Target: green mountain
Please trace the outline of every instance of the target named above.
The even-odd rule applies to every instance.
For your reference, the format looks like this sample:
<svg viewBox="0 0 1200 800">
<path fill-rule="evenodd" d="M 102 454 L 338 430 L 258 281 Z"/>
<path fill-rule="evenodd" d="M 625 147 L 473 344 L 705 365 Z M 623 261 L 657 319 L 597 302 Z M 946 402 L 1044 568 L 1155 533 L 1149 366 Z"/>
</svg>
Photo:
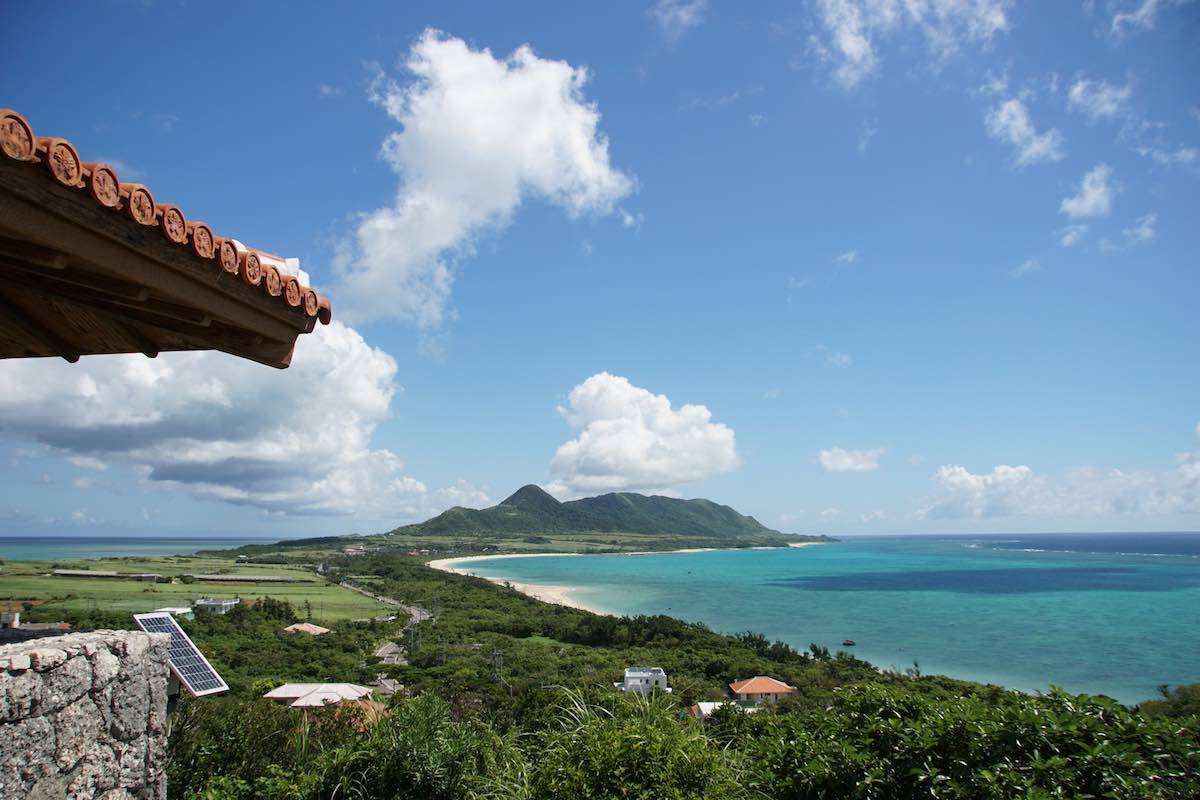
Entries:
<svg viewBox="0 0 1200 800">
<path fill-rule="evenodd" d="M 752 517 L 740 514 L 732 508 L 703 499 L 688 500 L 623 492 L 561 502 L 539 487 L 531 484 L 523 487 L 496 506 L 479 510 L 454 507 L 425 522 L 394 529 L 391 534 L 410 536 L 457 536 L 483 539 L 521 536 L 552 536 L 559 540 L 577 534 L 619 533 L 652 536 L 663 546 L 725 546 L 784 545 L 795 542 L 824 540 L 828 537 L 788 536 L 765 526 Z"/>
</svg>

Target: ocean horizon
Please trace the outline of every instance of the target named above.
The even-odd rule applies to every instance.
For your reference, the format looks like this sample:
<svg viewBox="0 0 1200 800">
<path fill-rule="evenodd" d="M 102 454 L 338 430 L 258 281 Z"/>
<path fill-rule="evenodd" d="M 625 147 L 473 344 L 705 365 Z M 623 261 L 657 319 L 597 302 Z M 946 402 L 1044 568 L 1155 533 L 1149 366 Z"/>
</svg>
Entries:
<svg viewBox="0 0 1200 800">
<path fill-rule="evenodd" d="M 923 674 L 940 674 L 1028 691 L 1047 691 L 1052 684 L 1077 693 L 1105 694 L 1127 704 L 1157 697 L 1157 686 L 1200 682 L 1200 533 L 1149 534 L 1030 534 L 859 536 L 804 548 L 486 559 L 463 565 L 476 575 L 528 584 L 571 587 L 570 597 L 594 609 L 619 615 L 668 614 L 729 634 L 752 630 L 804 650 L 813 642 L 834 651 L 844 649 L 884 669 L 906 670 L 917 664 Z"/>
</svg>

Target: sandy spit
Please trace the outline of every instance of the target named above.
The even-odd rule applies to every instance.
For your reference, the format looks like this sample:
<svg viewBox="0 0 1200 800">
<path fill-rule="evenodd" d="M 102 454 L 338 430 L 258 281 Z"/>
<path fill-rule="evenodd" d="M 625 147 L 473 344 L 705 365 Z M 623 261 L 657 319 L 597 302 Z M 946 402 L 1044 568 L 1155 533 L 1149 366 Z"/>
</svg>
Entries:
<svg viewBox="0 0 1200 800">
<path fill-rule="evenodd" d="M 482 555 L 438 559 L 427 562 L 429 567 L 450 573 L 483 578 L 498 585 L 509 586 L 515 590 L 540 601 L 561 605 L 602 615 L 612 615 L 605 611 L 588 606 L 571 596 L 571 592 L 578 591 L 576 587 L 557 585 L 547 585 L 516 582 L 499 578 L 478 575 L 474 572 L 460 566 L 472 562 L 496 558 L 519 558 L 553 556 L 577 556 L 583 554 L 547 553 L 512 554 Z"/>
<path fill-rule="evenodd" d="M 565 585 L 530 584 L 480 575 L 461 566 L 473 562 L 501 558 L 529 558 L 553 556 L 582 556 L 588 554 L 576 553 L 519 553 L 464 556 L 431 560 L 426 564 L 432 568 L 454 574 L 483 578 L 498 585 L 506 585 L 539 601 L 557 604 L 602 615 L 612 615 L 606 611 L 588 606 L 572 596 L 579 588 Z M 624 555 L 653 555 L 713 552 L 720 548 L 687 548 L 673 551 L 643 551 L 620 553 Z M 789 543 L 788 548 L 800 548 L 824 543 L 820 542 Z M 750 549 L 781 549 L 774 547 L 758 547 Z"/>
</svg>

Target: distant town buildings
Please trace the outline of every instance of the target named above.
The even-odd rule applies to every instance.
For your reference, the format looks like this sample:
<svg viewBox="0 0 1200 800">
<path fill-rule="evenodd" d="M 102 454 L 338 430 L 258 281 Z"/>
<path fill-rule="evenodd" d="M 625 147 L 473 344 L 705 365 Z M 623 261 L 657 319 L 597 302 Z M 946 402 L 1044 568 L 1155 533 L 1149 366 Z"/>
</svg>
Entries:
<svg viewBox="0 0 1200 800">
<path fill-rule="evenodd" d="M 670 694 L 671 690 L 667 684 L 667 676 L 662 668 L 654 667 L 635 667 L 626 668 L 624 672 L 624 681 L 613 684 L 616 689 L 628 693 L 635 693 L 646 695 L 657 689 Z"/>
<path fill-rule="evenodd" d="M 240 598 L 224 599 L 203 598 L 196 601 L 192 606 L 193 610 L 219 614 L 226 614 L 241 602 Z"/>
<path fill-rule="evenodd" d="M 348 546 L 343 548 L 344 555 L 352 557 L 367 555 L 368 551 L 366 547 L 360 546 Z"/>
<path fill-rule="evenodd" d="M 744 701 L 751 701 L 757 704 L 777 702 L 784 697 L 795 692 L 795 688 L 773 678 L 765 676 L 756 676 L 752 678 L 732 683 L 729 686 L 735 698 Z"/>
</svg>

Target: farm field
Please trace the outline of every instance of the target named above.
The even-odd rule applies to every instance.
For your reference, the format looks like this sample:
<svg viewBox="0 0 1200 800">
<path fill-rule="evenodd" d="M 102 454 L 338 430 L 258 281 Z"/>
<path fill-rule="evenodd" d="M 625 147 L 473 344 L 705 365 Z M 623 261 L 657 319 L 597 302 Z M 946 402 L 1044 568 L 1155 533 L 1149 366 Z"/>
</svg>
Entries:
<svg viewBox="0 0 1200 800">
<path fill-rule="evenodd" d="M 0 606 L 20 608 L 23 602 L 32 601 L 40 608 L 35 615 L 42 620 L 53 609 L 76 611 L 98 609 L 142 613 L 162 607 L 189 605 L 200 597 L 239 597 L 250 600 L 268 596 L 287 601 L 302 611 L 310 607 L 313 620 L 326 621 L 371 617 L 388 611 L 388 606 L 324 580 L 307 569 L 279 565 L 237 564 L 234 559 L 211 556 L 165 556 L 167 557 L 100 559 L 88 561 L 56 562 L 54 568 L 105 570 L 126 573 L 149 572 L 172 576 L 190 573 L 219 573 L 287 576 L 296 579 L 297 583 L 275 584 L 271 583 L 253 584 L 229 582 L 153 583 L 114 578 L 62 577 L 49 575 L 51 563 L 10 561 L 0 565 Z"/>
</svg>

